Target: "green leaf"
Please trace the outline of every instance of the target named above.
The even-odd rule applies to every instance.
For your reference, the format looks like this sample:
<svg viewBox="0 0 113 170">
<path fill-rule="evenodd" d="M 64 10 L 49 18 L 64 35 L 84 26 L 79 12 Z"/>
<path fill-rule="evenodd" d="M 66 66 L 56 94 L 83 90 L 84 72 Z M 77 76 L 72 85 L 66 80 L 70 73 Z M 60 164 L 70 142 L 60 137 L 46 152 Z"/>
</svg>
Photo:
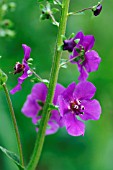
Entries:
<svg viewBox="0 0 113 170">
<path fill-rule="evenodd" d="M 0 85 L 2 85 L 7 82 L 8 77 L 7 76 L 0 68 Z"/>
<path fill-rule="evenodd" d="M 9 158 L 17 165 L 20 170 L 24 170 L 24 168 L 20 163 L 19 157 L 14 153 L 6 149 L 1 146 L 0 147 L 1 151 Z"/>
<path fill-rule="evenodd" d="M 58 110 L 59 108 L 57 105 L 49 104 L 49 110 L 48 108 L 49 111 L 54 110 Z"/>
<path fill-rule="evenodd" d="M 57 8 L 52 8 L 52 13 L 54 14 L 60 11 L 59 10 L 58 8 Z"/>
</svg>

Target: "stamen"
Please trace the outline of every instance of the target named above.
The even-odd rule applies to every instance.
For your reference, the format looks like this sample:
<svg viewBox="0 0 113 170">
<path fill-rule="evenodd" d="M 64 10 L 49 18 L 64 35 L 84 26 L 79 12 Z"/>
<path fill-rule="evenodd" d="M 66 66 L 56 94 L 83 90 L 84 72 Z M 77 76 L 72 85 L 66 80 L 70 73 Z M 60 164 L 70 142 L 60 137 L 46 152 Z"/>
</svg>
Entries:
<svg viewBox="0 0 113 170">
<path fill-rule="evenodd" d="M 81 103 L 81 101 L 77 99 L 76 101 L 79 106 Z"/>
<path fill-rule="evenodd" d="M 78 105 L 74 105 L 74 109 L 79 109 L 79 106 Z"/>
<path fill-rule="evenodd" d="M 81 109 L 81 110 L 85 110 L 85 108 L 82 104 Z"/>
</svg>

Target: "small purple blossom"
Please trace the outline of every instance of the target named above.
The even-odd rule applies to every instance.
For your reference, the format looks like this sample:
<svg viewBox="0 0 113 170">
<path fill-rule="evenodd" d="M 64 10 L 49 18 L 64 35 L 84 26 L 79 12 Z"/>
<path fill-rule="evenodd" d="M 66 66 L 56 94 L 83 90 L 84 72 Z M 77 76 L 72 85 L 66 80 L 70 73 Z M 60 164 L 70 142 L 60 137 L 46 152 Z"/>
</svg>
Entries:
<svg viewBox="0 0 113 170">
<path fill-rule="evenodd" d="M 92 7 L 93 14 L 96 16 L 98 16 L 100 13 L 102 9 L 102 5 L 100 4 L 98 4 L 95 8 L 95 5 L 93 9 Z"/>
<path fill-rule="evenodd" d="M 32 118 L 32 123 L 36 125 L 36 131 L 38 131 L 38 123 L 40 126 L 40 119 L 41 121 L 43 107 L 45 102 L 48 90 L 46 85 L 43 83 L 38 83 L 33 86 L 35 87 L 33 87 L 30 95 L 28 95 L 27 99 L 23 106 L 22 111 L 24 115 L 30 118 Z M 63 126 L 62 118 L 57 110 L 53 110 L 52 112 L 51 110 L 51 115 L 49 120 L 48 122 L 48 126 L 46 130 L 46 134 L 50 134 L 55 133 L 58 129 L 58 128 Z M 53 101 L 54 106 L 55 105 L 57 105 L 57 100 L 59 95 L 63 92 L 65 88 L 62 85 L 58 84 L 56 86 L 55 93 Z"/>
<path fill-rule="evenodd" d="M 96 87 L 91 83 L 86 81 L 81 81 L 77 86 L 74 82 L 69 85 L 59 97 L 58 100 L 59 105 L 60 109 L 60 113 L 64 122 L 64 124 L 66 127 L 67 131 L 70 135 L 75 136 L 84 135 L 85 129 L 85 124 L 80 120 L 84 120 L 85 121 L 90 119 L 93 120 L 98 120 L 100 116 L 101 112 L 101 107 L 98 101 L 94 99 L 92 101 L 91 99 L 94 95 L 96 91 Z"/>
<path fill-rule="evenodd" d="M 11 94 L 15 94 L 17 91 L 21 90 L 21 85 L 25 79 L 30 75 L 28 74 L 32 74 L 28 65 L 27 61 L 30 57 L 31 48 L 28 46 L 24 44 L 22 44 L 22 46 L 24 50 L 24 57 L 22 61 L 22 64 L 18 62 L 16 64 L 14 68 L 15 72 L 14 70 L 14 74 L 16 74 L 22 72 L 24 73 L 18 78 L 18 83 L 10 92 Z"/>
<path fill-rule="evenodd" d="M 95 40 L 94 37 L 95 36 L 90 35 L 86 35 L 86 36 L 82 33 L 84 32 L 78 32 L 76 36 L 75 35 L 75 39 L 80 39 L 79 43 L 76 45 L 73 51 L 73 53 L 70 57 L 70 62 L 74 64 L 77 64 L 78 65 L 78 69 L 80 73 L 80 75 L 78 79 L 82 81 L 87 79 L 89 71 L 90 72 L 92 72 L 97 70 L 101 61 L 101 59 L 96 51 L 92 50 L 91 50 L 94 45 Z"/>
</svg>

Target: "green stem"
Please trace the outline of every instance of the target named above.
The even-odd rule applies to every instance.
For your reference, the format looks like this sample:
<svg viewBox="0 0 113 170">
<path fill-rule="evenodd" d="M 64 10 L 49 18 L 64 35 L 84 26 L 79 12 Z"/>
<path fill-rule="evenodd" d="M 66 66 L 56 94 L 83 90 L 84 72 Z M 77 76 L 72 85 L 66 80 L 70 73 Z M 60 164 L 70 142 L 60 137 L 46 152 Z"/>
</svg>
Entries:
<svg viewBox="0 0 113 170">
<path fill-rule="evenodd" d="M 20 138 L 19 132 L 16 120 L 15 116 L 14 111 L 10 97 L 6 84 L 4 82 L 3 86 L 4 90 L 7 100 L 8 104 L 12 119 L 13 123 L 16 136 L 17 140 L 18 147 L 20 158 L 20 162 L 23 167 L 24 165 L 23 156 L 22 152 L 22 148 Z"/>
<path fill-rule="evenodd" d="M 46 128 L 48 120 L 50 115 L 49 108 L 49 104 L 51 104 L 53 99 L 54 93 L 54 92 L 56 85 L 58 77 L 59 70 L 60 66 L 60 62 L 62 51 L 60 51 L 59 52 L 58 47 L 62 45 L 62 36 L 60 36 L 65 34 L 67 20 L 69 4 L 70 0 L 63 0 L 62 5 L 62 11 L 61 16 L 60 23 L 58 31 L 57 40 L 53 62 L 50 78 L 50 82 L 46 102 L 43 109 L 42 117 L 38 134 L 37 133 L 37 137 L 34 149 L 31 159 L 26 169 L 27 170 L 35 170 L 35 169 L 37 165 L 38 164 L 42 149 L 45 137 Z"/>
</svg>

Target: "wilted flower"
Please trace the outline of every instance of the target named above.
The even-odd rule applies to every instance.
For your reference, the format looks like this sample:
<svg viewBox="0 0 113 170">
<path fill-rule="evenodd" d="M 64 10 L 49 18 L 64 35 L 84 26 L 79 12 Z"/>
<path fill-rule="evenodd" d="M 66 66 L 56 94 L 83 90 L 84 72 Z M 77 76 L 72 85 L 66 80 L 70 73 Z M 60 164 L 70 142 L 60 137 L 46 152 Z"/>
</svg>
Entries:
<svg viewBox="0 0 113 170">
<path fill-rule="evenodd" d="M 81 119 L 86 121 L 87 120 L 91 119 L 92 120 L 98 120 L 100 116 L 101 112 L 101 108 L 99 102 L 96 100 L 95 99 L 91 100 L 91 99 L 94 95 L 96 90 L 95 86 L 91 83 L 86 81 L 82 81 L 84 82 L 80 82 L 77 86 L 74 82 L 69 85 L 67 89 L 65 89 L 63 93 L 59 96 L 58 101 L 60 109 L 60 114 L 62 117 L 68 133 L 73 136 L 85 135 L 84 134 L 85 130 L 85 126 Z"/>
<path fill-rule="evenodd" d="M 21 85 L 25 79 L 30 75 L 28 74 L 32 74 L 32 72 L 31 72 L 27 62 L 30 57 L 31 48 L 28 46 L 24 44 L 22 44 L 22 46 L 24 50 L 24 57 L 22 61 L 22 64 L 18 62 L 16 64 L 14 68 L 15 72 L 14 70 L 14 74 L 16 74 L 22 72 L 24 73 L 18 78 L 18 84 L 9 92 L 12 94 L 16 93 L 17 91 L 21 90 Z"/>
<path fill-rule="evenodd" d="M 76 39 L 80 39 L 79 40 L 78 44 L 75 47 L 73 51 L 73 53 L 70 57 L 70 59 L 71 63 L 76 64 L 78 65 L 78 69 L 80 73 L 80 75 L 78 79 L 81 80 L 86 80 L 88 76 L 88 73 L 91 72 L 95 71 L 97 70 L 99 65 L 101 61 L 101 59 L 96 51 L 92 50 L 91 50 L 94 45 L 95 40 L 94 37 L 95 36 L 90 35 L 86 35 L 86 36 L 82 33 L 84 32 L 78 32 L 76 36 Z"/>
<path fill-rule="evenodd" d="M 33 87 L 30 95 L 28 95 L 27 99 L 22 109 L 23 114 L 28 117 L 32 118 L 32 122 L 36 125 L 36 130 L 38 131 L 39 126 L 42 115 L 42 112 L 43 108 L 46 98 L 48 90 L 46 85 L 43 83 L 38 83 L 33 86 L 35 87 Z M 51 113 L 50 118 L 48 122 L 48 127 L 46 131 L 46 134 L 50 134 L 55 133 L 58 129 L 58 128 L 63 126 L 62 118 L 60 116 L 59 112 L 56 110 L 52 110 Z M 58 96 L 59 95 L 64 91 L 64 87 L 62 85 L 58 84 L 56 86 L 55 93 L 53 101 L 54 106 L 55 105 L 57 104 L 57 100 Z"/>
</svg>

